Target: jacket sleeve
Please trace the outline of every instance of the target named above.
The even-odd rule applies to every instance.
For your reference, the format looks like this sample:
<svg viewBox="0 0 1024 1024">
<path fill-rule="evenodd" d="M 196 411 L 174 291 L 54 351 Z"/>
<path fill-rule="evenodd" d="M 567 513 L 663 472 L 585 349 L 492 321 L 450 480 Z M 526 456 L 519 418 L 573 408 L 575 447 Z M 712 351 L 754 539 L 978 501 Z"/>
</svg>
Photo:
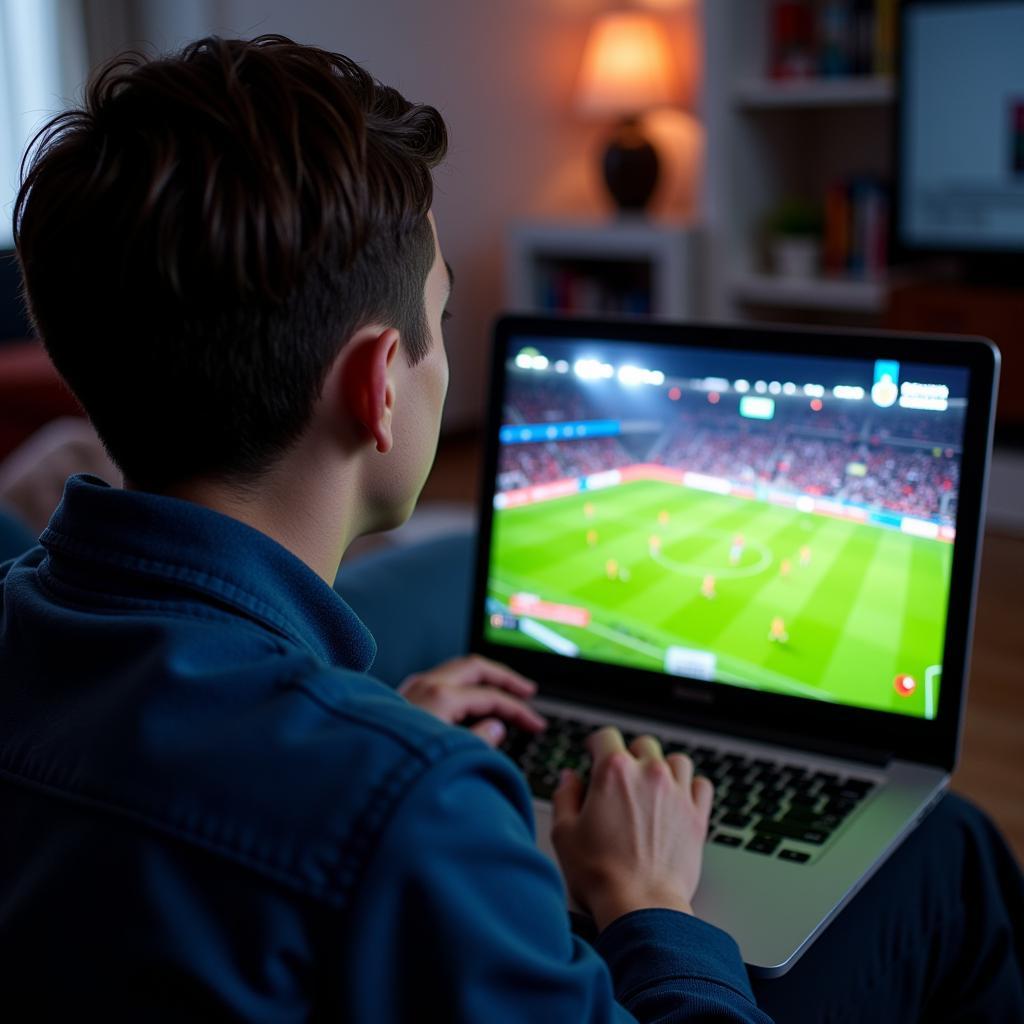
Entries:
<svg viewBox="0 0 1024 1024">
<path fill-rule="evenodd" d="M 562 880 L 555 866 L 535 845 L 529 795 L 515 767 L 482 745 L 447 756 L 421 773 L 395 804 L 356 887 L 352 922 L 358 945 L 345 965 L 346 1002 L 353 1019 L 382 1021 L 439 1020 L 458 1022 L 643 1022 L 728 1021 L 772 1024 L 756 1007 L 736 945 L 725 933 L 688 915 L 668 910 L 642 910 L 627 915 L 607 927 L 592 946 L 571 932 Z"/>
</svg>

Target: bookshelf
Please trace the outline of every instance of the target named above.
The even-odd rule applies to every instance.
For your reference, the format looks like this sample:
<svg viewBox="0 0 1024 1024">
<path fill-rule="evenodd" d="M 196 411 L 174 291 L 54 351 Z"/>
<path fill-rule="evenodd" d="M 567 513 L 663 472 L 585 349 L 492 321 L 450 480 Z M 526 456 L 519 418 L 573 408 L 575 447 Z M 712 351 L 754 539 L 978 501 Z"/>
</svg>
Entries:
<svg viewBox="0 0 1024 1024">
<path fill-rule="evenodd" d="M 738 84 L 734 94 L 737 106 L 750 110 L 799 109 L 887 105 L 895 100 L 895 85 L 891 76 L 873 75 L 831 79 L 782 81 L 761 77 L 747 80 Z"/>
<path fill-rule="evenodd" d="M 843 279 L 823 277 L 806 280 L 779 277 L 767 274 L 737 274 L 730 282 L 730 292 L 736 301 L 755 306 L 773 306 L 779 309 L 812 310 L 857 314 L 880 315 L 885 311 L 888 298 L 888 281 Z"/>
<path fill-rule="evenodd" d="M 775 0 L 717 0 L 704 5 L 705 67 L 704 115 L 707 133 L 704 210 L 707 233 L 707 312 L 712 319 L 802 319 L 809 322 L 866 325 L 879 324 L 887 306 L 890 286 L 882 257 L 886 229 L 885 198 L 880 183 L 892 182 L 891 149 L 896 89 L 890 70 L 891 54 L 880 61 L 864 43 L 857 72 L 822 76 L 812 68 L 804 78 L 773 77 Z M 831 194 L 829 268 L 814 277 L 788 278 L 774 274 L 764 221 L 786 198 L 797 197 L 824 205 Z M 837 254 L 834 199 L 845 191 L 848 223 Z M 850 3 L 846 9 L 874 17 L 893 6 L 880 0 L 876 4 Z M 870 212 L 865 212 L 865 197 L 873 191 Z M 879 38 L 872 30 L 869 40 L 873 46 Z"/>
<path fill-rule="evenodd" d="M 686 223 L 636 218 L 589 222 L 525 221 L 512 224 L 507 235 L 505 277 L 506 305 L 511 311 L 640 316 L 670 319 L 693 318 L 694 310 L 697 231 Z"/>
</svg>

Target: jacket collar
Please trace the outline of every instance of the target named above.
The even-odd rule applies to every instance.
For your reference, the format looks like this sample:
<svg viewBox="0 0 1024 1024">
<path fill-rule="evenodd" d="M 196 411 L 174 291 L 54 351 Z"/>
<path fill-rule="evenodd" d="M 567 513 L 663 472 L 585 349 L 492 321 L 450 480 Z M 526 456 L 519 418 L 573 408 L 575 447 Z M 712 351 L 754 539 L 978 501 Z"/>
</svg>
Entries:
<svg viewBox="0 0 1024 1024">
<path fill-rule="evenodd" d="M 267 535 L 235 519 L 195 503 L 143 492 L 115 489 L 93 476 L 80 475 L 68 478 L 62 500 L 39 540 L 57 572 L 63 562 L 74 567 L 106 568 L 116 580 L 137 580 L 150 594 L 163 588 L 171 595 L 186 591 L 190 600 L 213 603 L 255 621 L 303 647 L 330 664 L 362 672 L 370 668 L 376 653 L 375 640 L 350 607 L 308 566 Z M 104 588 L 103 572 L 96 575 L 97 589 Z"/>
</svg>

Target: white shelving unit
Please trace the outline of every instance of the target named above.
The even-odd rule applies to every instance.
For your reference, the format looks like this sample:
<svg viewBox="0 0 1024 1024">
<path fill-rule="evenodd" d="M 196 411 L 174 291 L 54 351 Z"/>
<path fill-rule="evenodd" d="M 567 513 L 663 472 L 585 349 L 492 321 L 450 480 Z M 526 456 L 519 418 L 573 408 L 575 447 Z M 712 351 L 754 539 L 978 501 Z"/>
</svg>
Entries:
<svg viewBox="0 0 1024 1024">
<path fill-rule="evenodd" d="M 884 311 L 887 295 L 887 282 L 874 280 L 860 280 L 824 277 L 807 280 L 780 277 L 767 274 L 748 273 L 735 276 L 730 283 L 730 291 L 734 301 L 751 305 L 775 307 L 781 309 L 808 310 L 868 314 L 875 315 Z"/>
<path fill-rule="evenodd" d="M 735 93 L 736 104 L 742 108 L 753 110 L 859 107 L 891 104 L 895 98 L 895 85 L 891 78 L 879 76 L 786 82 L 758 77 L 738 83 Z"/>
<path fill-rule="evenodd" d="M 895 91 L 891 78 L 874 76 L 782 82 L 765 77 L 769 50 L 769 0 L 705 0 L 703 7 L 705 42 L 704 118 L 707 138 L 703 218 L 706 234 L 706 311 L 713 320 L 757 319 L 774 312 L 821 323 L 871 323 L 886 309 L 887 289 L 885 282 L 826 278 L 797 281 L 772 276 L 762 246 L 764 217 L 786 196 L 823 197 L 830 182 L 855 175 L 870 175 L 891 180 L 890 150 Z"/>
<path fill-rule="evenodd" d="M 698 233 L 686 222 L 651 220 L 639 217 L 594 221 L 528 221 L 512 224 L 507 235 L 505 277 L 506 307 L 516 312 L 639 313 L 665 319 L 694 318 L 694 278 L 697 262 Z M 635 277 L 634 291 L 644 293 L 646 309 L 609 308 L 599 283 L 603 278 L 613 284 L 622 271 L 625 277 Z M 560 307 L 549 293 L 552 274 L 558 274 L 561 269 L 581 282 L 571 308 Z"/>
</svg>

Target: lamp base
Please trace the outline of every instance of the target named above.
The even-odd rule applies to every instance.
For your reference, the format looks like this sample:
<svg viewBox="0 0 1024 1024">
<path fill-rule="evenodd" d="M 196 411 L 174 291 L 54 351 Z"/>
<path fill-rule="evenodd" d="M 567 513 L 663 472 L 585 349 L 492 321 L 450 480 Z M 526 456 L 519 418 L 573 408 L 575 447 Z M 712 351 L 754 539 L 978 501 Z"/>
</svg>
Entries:
<svg viewBox="0 0 1024 1024">
<path fill-rule="evenodd" d="M 621 123 L 604 154 L 602 164 L 606 185 L 619 210 L 633 212 L 642 211 L 650 200 L 657 182 L 659 162 L 656 151 L 643 134 L 637 118 L 627 118 Z"/>
</svg>

